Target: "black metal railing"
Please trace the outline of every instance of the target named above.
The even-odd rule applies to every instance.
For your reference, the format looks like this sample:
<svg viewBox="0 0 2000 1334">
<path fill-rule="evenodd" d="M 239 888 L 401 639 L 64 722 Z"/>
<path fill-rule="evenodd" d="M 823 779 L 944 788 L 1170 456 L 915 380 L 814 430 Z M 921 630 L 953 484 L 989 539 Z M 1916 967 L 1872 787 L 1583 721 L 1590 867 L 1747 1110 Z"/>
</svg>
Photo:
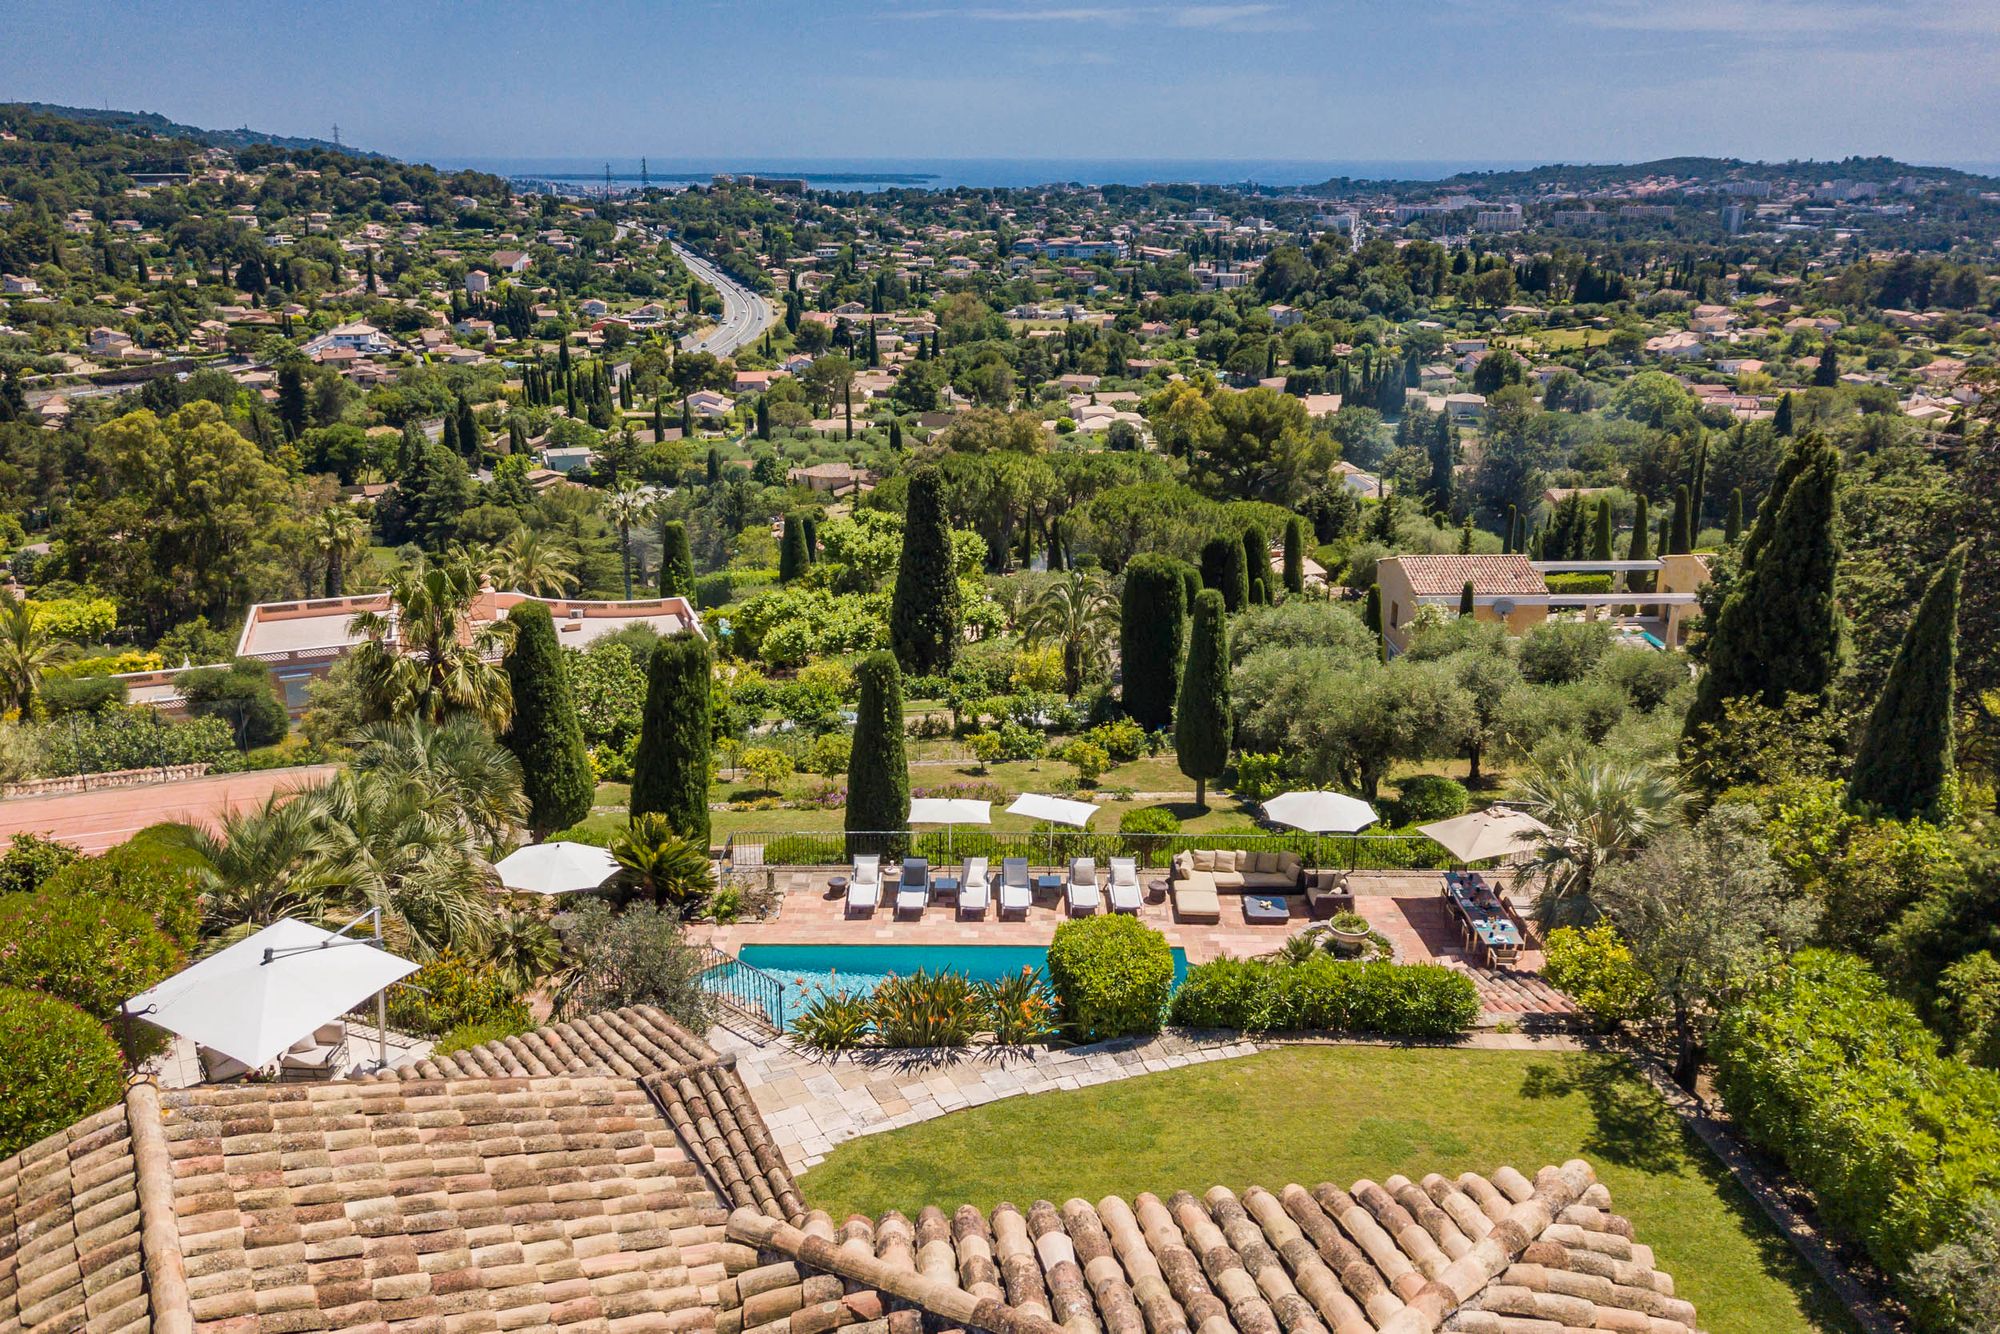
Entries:
<svg viewBox="0 0 2000 1334">
<path fill-rule="evenodd" d="M 1175 854 L 1185 850 L 1224 849 L 1258 852 L 1297 852 L 1308 867 L 1348 870 L 1425 870 L 1455 865 L 1449 853 L 1429 838 L 1418 835 L 1271 833 L 1164 834 L 1098 833 L 1085 830 L 1007 831 L 959 827 L 901 831 L 739 831 L 729 836 L 724 854 L 731 866 L 840 866 L 850 864 L 856 855 L 878 855 L 886 862 L 920 856 L 940 870 L 971 857 L 986 857 L 996 870 L 1004 857 L 1026 857 L 1035 868 L 1061 869 L 1076 857 L 1096 857 L 1101 868 L 1111 857 L 1135 857 L 1142 871 L 1165 871 Z"/>
<path fill-rule="evenodd" d="M 788 1024 L 786 987 L 780 979 L 710 946 L 701 946 L 701 956 L 704 967 L 698 979 L 701 987 L 729 1008 L 766 1025 L 774 1032 L 783 1033 Z"/>
</svg>

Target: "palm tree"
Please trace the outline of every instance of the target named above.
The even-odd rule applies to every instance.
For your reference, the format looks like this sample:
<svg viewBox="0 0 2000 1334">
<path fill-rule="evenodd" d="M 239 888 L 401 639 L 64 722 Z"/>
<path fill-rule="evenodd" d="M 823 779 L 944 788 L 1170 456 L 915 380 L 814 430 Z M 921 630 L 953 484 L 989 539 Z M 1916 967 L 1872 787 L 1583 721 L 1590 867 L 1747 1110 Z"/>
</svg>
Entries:
<svg viewBox="0 0 2000 1334">
<path fill-rule="evenodd" d="M 1077 570 L 1047 585 L 1031 607 L 1023 621 L 1029 644 L 1053 642 L 1061 647 L 1065 692 L 1072 696 L 1080 692 L 1087 674 L 1106 659 L 1112 636 L 1109 631 L 1117 609 L 1102 576 L 1094 572 Z"/>
<path fill-rule="evenodd" d="M 74 646 L 58 639 L 41 624 L 28 603 L 0 593 L 0 712 L 16 709 L 24 720 L 30 716 L 41 681 L 47 669 L 71 655 Z"/>
<path fill-rule="evenodd" d="M 518 759 L 473 719 L 462 717 L 440 727 L 413 720 L 380 722 L 363 726 L 354 737 L 359 749 L 352 763 L 353 771 L 395 788 L 408 789 L 424 814 L 456 826 L 466 844 L 483 855 L 500 849 L 527 818 L 529 807 Z"/>
<path fill-rule="evenodd" d="M 488 949 L 489 958 L 514 985 L 525 991 L 538 985 L 559 971 L 563 961 L 562 942 L 547 922 L 530 913 L 501 911 L 497 916 L 492 929 Z"/>
<path fill-rule="evenodd" d="M 630 535 L 632 528 L 645 522 L 649 515 L 651 503 L 643 489 L 636 483 L 627 478 L 604 498 L 606 516 L 619 533 L 625 600 L 631 600 L 633 593 Z"/>
<path fill-rule="evenodd" d="M 345 590 L 345 574 L 348 562 L 353 555 L 365 548 L 368 534 L 367 526 L 353 508 L 344 504 L 334 504 L 327 507 L 314 516 L 310 526 L 312 540 L 325 561 L 325 596 L 341 597 Z"/>
<path fill-rule="evenodd" d="M 218 829 L 188 824 L 170 826 L 166 838 L 191 854 L 196 870 L 204 914 L 204 935 L 218 935 L 227 940 L 287 917 L 319 918 L 329 910 L 328 886 L 322 874 L 323 861 L 334 845 L 322 825 L 315 803 L 282 791 L 268 796 L 260 807 L 224 814 Z"/>
<path fill-rule="evenodd" d="M 656 906 L 686 905 L 698 902 L 714 889 L 715 881 L 707 849 L 677 834 L 663 813 L 651 812 L 636 816 L 610 847 L 613 854 L 632 884 L 650 894 Z"/>
<path fill-rule="evenodd" d="M 472 604 L 481 591 L 478 567 L 461 552 L 433 560 L 421 556 L 397 572 L 390 581 L 388 610 L 361 612 L 350 620 L 350 630 L 364 639 L 352 653 L 367 701 L 366 714 L 370 720 L 417 718 L 436 725 L 461 712 L 475 715 L 496 731 L 505 728 L 512 714 L 511 690 L 498 660 L 511 639 L 513 626 L 504 620 L 476 622 Z"/>
<path fill-rule="evenodd" d="M 491 553 L 486 571 L 496 587 L 523 592 L 539 597 L 561 597 L 573 587 L 577 560 L 573 550 L 545 533 L 524 526 L 519 528 Z"/>
<path fill-rule="evenodd" d="M 1608 864 L 1628 859 L 1653 837 L 1672 827 L 1683 809 L 1684 795 L 1669 773 L 1654 764 L 1570 753 L 1537 766 L 1519 784 L 1515 796 L 1522 809 L 1551 827 L 1537 860 L 1521 874 L 1523 881 L 1540 886 L 1537 916 L 1546 927 L 1591 919 L 1598 913 L 1593 894 L 1598 873 Z"/>
</svg>

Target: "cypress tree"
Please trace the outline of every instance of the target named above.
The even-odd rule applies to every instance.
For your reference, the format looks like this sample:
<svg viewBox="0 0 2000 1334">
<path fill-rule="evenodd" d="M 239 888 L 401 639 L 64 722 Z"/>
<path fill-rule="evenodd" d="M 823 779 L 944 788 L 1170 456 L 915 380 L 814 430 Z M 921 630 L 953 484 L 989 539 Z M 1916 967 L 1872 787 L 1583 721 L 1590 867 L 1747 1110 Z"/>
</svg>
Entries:
<svg viewBox="0 0 2000 1334">
<path fill-rule="evenodd" d="M 1201 553 L 1201 577 L 1203 585 L 1222 594 L 1226 608 L 1231 611 L 1240 611 L 1248 599 L 1248 581 L 1243 562 L 1243 547 L 1241 542 L 1227 537 L 1216 537 L 1204 544 Z"/>
<path fill-rule="evenodd" d="M 1693 742 L 1702 726 L 1720 723 L 1726 699 L 1747 697 L 1775 710 L 1793 693 L 1824 702 L 1841 668 L 1845 625 L 1834 592 L 1841 547 L 1838 525 L 1839 451 L 1810 434 L 1799 442 L 1792 478 L 1781 499 L 1767 503 L 1768 537 L 1753 556 L 1746 554 L 1746 570 L 1718 612 L 1709 640 L 1707 666 L 1684 724 L 1684 737 Z M 1766 528 L 1766 513 L 1761 513 L 1751 542 Z"/>
<path fill-rule="evenodd" d="M 1613 559 L 1613 519 L 1609 497 L 1600 497 L 1594 515 L 1590 559 L 1594 561 L 1608 561 Z"/>
<path fill-rule="evenodd" d="M 1303 593 L 1305 531 L 1303 519 L 1295 515 L 1287 521 L 1283 536 L 1283 584 L 1288 593 Z"/>
<path fill-rule="evenodd" d="M 1794 407 L 1792 394 L 1788 391 L 1781 396 L 1773 417 L 1773 429 L 1780 438 L 1792 436 L 1794 429 Z"/>
<path fill-rule="evenodd" d="M 516 632 L 503 664 L 510 685 L 513 708 L 509 728 L 501 740 L 521 763 L 524 793 L 530 802 L 529 828 L 538 841 L 587 817 L 594 797 L 594 778 L 550 612 L 544 604 L 530 601 L 516 604 L 507 615 Z"/>
<path fill-rule="evenodd" d="M 1208 780 L 1220 778 L 1226 769 L 1233 726 L 1229 688 L 1229 652 L 1225 601 L 1221 593 L 1211 588 L 1196 598 L 1187 653 L 1177 699 L 1175 737 L 1179 770 L 1197 783 L 1197 805 L 1206 810 L 1205 792 Z"/>
<path fill-rule="evenodd" d="M 661 597 L 692 597 L 694 574 L 690 545 L 685 524 L 677 519 L 663 523 L 661 530 L 662 549 L 659 576 Z"/>
<path fill-rule="evenodd" d="M 1467 579 L 1462 586 L 1459 604 L 1459 614 L 1461 618 L 1474 616 L 1475 607 L 1475 592 L 1474 581 Z"/>
<path fill-rule="evenodd" d="M 1183 583 L 1183 605 L 1187 614 L 1191 614 L 1194 603 L 1203 587 L 1199 571 L 1195 566 L 1183 561 L 1174 561 Z"/>
<path fill-rule="evenodd" d="M 765 441 L 770 440 L 769 415 L 769 408 L 767 398 L 760 396 L 757 401 L 755 410 L 756 430 L 756 438 Z"/>
<path fill-rule="evenodd" d="M 1818 387 L 1833 387 L 1838 385 L 1840 376 L 1836 347 L 1830 336 L 1825 342 L 1814 375 L 1814 384 Z"/>
<path fill-rule="evenodd" d="M 707 453 L 706 460 L 706 482 L 712 486 L 719 482 L 721 474 L 721 459 L 718 447 L 711 446 Z"/>
<path fill-rule="evenodd" d="M 1149 732 L 1172 724 L 1174 700 L 1178 689 L 1187 615 L 1186 589 L 1182 564 L 1156 552 L 1137 555 L 1126 567 L 1120 605 L 1121 702 L 1127 715 Z"/>
<path fill-rule="evenodd" d="M 1634 561 L 1651 559 L 1648 500 L 1643 494 L 1635 499 L 1634 521 L 1626 558 Z M 1653 577 L 1650 573 L 1632 572 L 1627 576 L 1627 589 L 1634 592 L 1651 592 L 1653 587 Z"/>
<path fill-rule="evenodd" d="M 959 595 L 949 526 L 944 506 L 941 479 L 934 468 L 922 467 L 910 474 L 901 555 L 890 615 L 890 637 L 897 661 L 912 674 L 942 674 L 956 661 L 960 631 Z"/>
<path fill-rule="evenodd" d="M 1259 586 L 1268 587 L 1269 563 L 1268 538 L 1262 526 L 1253 522 L 1244 529 L 1242 540 L 1244 552 L 1245 570 L 1250 604 L 1269 602 L 1268 595 L 1259 593 Z"/>
<path fill-rule="evenodd" d="M 1503 554 L 1512 554 L 1516 553 L 1519 520 L 1517 506 L 1509 504 L 1503 532 Z"/>
<path fill-rule="evenodd" d="M 889 422 L 888 433 L 888 443 L 891 450 L 899 453 L 903 447 L 903 437 L 900 419 L 892 417 Z"/>
<path fill-rule="evenodd" d="M 859 693 L 848 775 L 848 792 L 844 826 L 850 833 L 906 830 L 909 807 L 909 775 L 905 758 L 900 673 L 896 658 L 888 651 L 877 651 L 864 658 L 855 670 Z M 850 848 L 854 850 L 880 851 L 893 856 L 893 849 Z"/>
<path fill-rule="evenodd" d="M 778 577 L 781 584 L 789 583 L 804 574 L 809 564 L 804 534 L 800 516 L 795 513 L 784 515 Z"/>
<path fill-rule="evenodd" d="M 1689 524 L 1691 537 L 1698 538 L 1702 528 L 1708 469 L 1708 444 L 1705 435 L 1697 444 L 1690 483 Z"/>
<path fill-rule="evenodd" d="M 1687 487 L 1680 487 L 1676 492 L 1671 518 L 1670 534 L 1666 554 L 1688 554 L 1692 547 L 1690 526 L 1689 495 Z"/>
<path fill-rule="evenodd" d="M 652 428 L 656 442 L 663 442 L 665 438 L 665 424 L 661 399 L 656 396 L 652 411 Z"/>
<path fill-rule="evenodd" d="M 1475 527 L 1472 516 L 1468 514 L 1461 523 L 1458 553 L 1464 555 L 1473 554 L 1475 542 Z"/>
<path fill-rule="evenodd" d="M 1741 488 L 1732 489 L 1725 529 L 1725 539 L 1728 544 L 1734 545 L 1741 535 L 1743 523 L 1744 507 L 1744 500 Z"/>
<path fill-rule="evenodd" d="M 454 454 L 462 454 L 457 419 L 454 413 L 447 412 L 442 416 L 440 442 L 444 448 Z"/>
<path fill-rule="evenodd" d="M 808 566 L 817 563 L 819 550 L 817 535 L 817 515 L 815 511 L 808 510 L 801 514 L 801 527 L 804 539 L 807 562 Z"/>
<path fill-rule="evenodd" d="M 1382 603 L 1379 585 L 1370 585 L 1364 605 L 1364 624 L 1379 637 L 1383 631 Z"/>
<path fill-rule="evenodd" d="M 630 815 L 662 812 L 677 833 L 705 847 L 710 839 L 708 800 L 711 735 L 711 689 L 710 650 L 707 641 L 690 630 L 660 640 L 651 657 L 647 693 L 630 794 Z"/>
<path fill-rule="evenodd" d="M 1959 547 L 1933 579 L 1911 621 L 1865 729 L 1847 790 L 1850 802 L 1905 820 L 1920 817 L 1937 821 L 1954 773 L 1954 706 L 1958 600 L 1966 548 Z"/>
</svg>

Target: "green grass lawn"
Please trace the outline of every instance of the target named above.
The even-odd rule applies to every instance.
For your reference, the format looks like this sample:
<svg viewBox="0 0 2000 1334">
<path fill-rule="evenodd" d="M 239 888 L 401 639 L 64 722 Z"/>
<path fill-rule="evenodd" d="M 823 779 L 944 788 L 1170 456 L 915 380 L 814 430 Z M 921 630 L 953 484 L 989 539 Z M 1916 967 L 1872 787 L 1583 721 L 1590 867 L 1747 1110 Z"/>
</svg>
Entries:
<svg viewBox="0 0 2000 1334">
<path fill-rule="evenodd" d="M 802 1179 L 807 1202 L 835 1216 L 973 1203 L 980 1207 L 1155 1192 L 1330 1182 L 1344 1188 L 1358 1180 L 1515 1167 L 1526 1174 L 1573 1157 L 1589 1159 L 1611 1193 L 1614 1210 L 1629 1217 L 1711 1334 L 1773 1334 L 1854 1329 L 1844 1312 L 1726 1173 L 1622 1057 L 1518 1052 L 1333 1047 L 1292 1049 L 1172 1071 L 1083 1090 L 1011 1098 L 915 1126 L 848 1142 Z"/>
</svg>

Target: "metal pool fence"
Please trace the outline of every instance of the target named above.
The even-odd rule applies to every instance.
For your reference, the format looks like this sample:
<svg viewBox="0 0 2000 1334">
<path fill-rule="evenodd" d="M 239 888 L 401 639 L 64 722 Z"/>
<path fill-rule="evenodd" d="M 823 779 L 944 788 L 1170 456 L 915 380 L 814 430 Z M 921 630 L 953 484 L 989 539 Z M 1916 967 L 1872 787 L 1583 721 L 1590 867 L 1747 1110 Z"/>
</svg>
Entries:
<svg viewBox="0 0 2000 1334">
<path fill-rule="evenodd" d="M 702 989 L 717 997 L 724 1005 L 766 1025 L 774 1031 L 784 1033 L 788 1023 L 786 988 L 781 979 L 709 946 L 701 946 L 701 957 L 704 967 L 698 979 Z"/>
<path fill-rule="evenodd" d="M 1293 851 L 1312 867 L 1346 870 L 1424 870 L 1453 865 L 1450 855 L 1430 838 L 1414 835 L 1271 833 L 1171 834 L 1097 833 L 1076 830 L 999 832 L 973 827 L 914 831 L 851 832 L 741 831 L 729 836 L 725 852 L 731 866 L 836 866 L 848 864 L 856 854 L 877 854 L 888 860 L 922 856 L 938 867 L 970 857 L 987 857 L 996 869 L 1004 857 L 1026 857 L 1033 866 L 1064 867 L 1074 857 L 1095 857 L 1101 866 L 1112 856 L 1136 858 L 1142 871 L 1163 871 L 1181 850 L 1224 849 L 1264 852 Z"/>
</svg>

